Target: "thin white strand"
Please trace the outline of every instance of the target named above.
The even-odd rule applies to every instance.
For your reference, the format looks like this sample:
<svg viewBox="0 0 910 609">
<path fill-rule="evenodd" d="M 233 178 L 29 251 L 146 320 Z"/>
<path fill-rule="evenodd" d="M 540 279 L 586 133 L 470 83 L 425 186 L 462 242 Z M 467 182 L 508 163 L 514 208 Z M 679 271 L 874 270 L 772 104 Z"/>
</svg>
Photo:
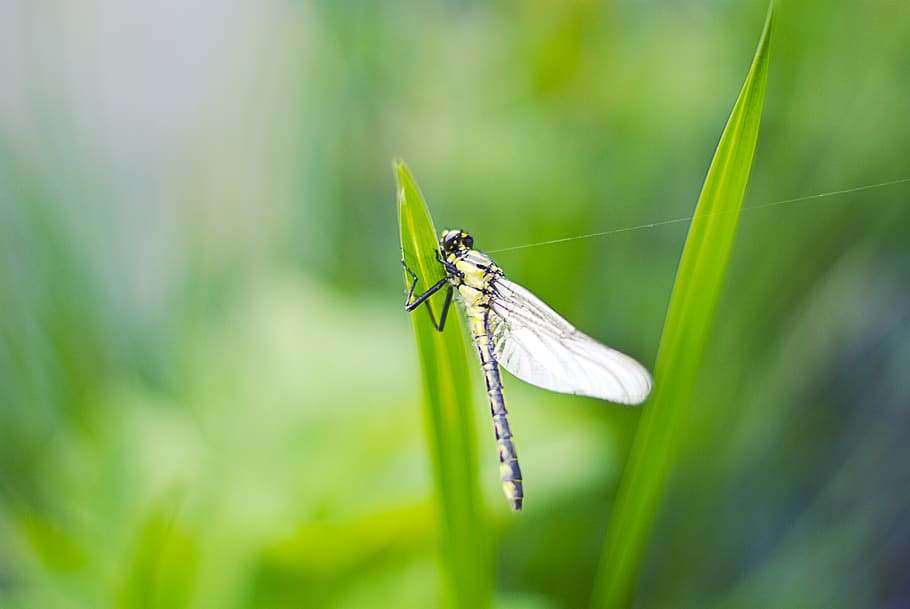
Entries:
<svg viewBox="0 0 910 609">
<path fill-rule="evenodd" d="M 650 223 L 631 226 L 577 236 L 567 237 L 534 243 L 491 250 L 484 250 L 488 253 L 498 253 L 548 245 L 577 240 L 647 229 L 690 221 L 696 218 L 707 217 L 736 213 L 736 210 L 727 210 L 706 214 L 689 216 Z M 750 206 L 743 206 L 740 211 L 750 211 L 823 198 L 869 190 L 910 182 L 910 177 L 875 184 L 809 195 Z"/>
</svg>

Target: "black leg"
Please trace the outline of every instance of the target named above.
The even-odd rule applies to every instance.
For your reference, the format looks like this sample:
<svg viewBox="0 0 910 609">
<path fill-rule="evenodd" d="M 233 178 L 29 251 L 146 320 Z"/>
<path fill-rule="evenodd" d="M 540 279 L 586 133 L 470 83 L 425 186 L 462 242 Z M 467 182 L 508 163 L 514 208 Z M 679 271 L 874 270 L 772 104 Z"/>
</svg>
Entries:
<svg viewBox="0 0 910 609">
<path fill-rule="evenodd" d="M 418 296 L 412 301 L 418 278 L 402 259 L 402 264 L 407 272 L 413 278 L 406 298 L 405 307 L 406 311 L 411 312 L 426 302 L 433 295 L 441 289 L 446 286 L 448 279 L 444 277 L 423 293 Z M 451 304 L 453 288 L 449 285 L 438 324 L 428 302 L 427 309 L 434 327 L 441 332 L 444 328 L 447 314 Z"/>
<path fill-rule="evenodd" d="M 414 272 L 408 267 L 403 258 L 401 261 L 402 265 L 406 271 L 413 279 L 406 297 L 406 301 L 405 304 L 406 310 L 415 290 L 418 278 Z"/>
<path fill-rule="evenodd" d="M 452 301 L 454 288 L 450 285 L 448 288 L 441 312 L 439 323 L 437 324 L 433 318 L 432 311 L 430 311 L 431 317 L 437 330 L 441 332 L 443 331 L 447 317 Z"/>
<path fill-rule="evenodd" d="M 464 274 L 452 263 L 442 257 L 438 250 L 436 250 L 436 260 L 442 264 L 445 268 L 448 274 L 463 278 Z"/>
<path fill-rule="evenodd" d="M 406 311 L 410 312 L 414 310 L 426 301 L 430 297 L 444 287 L 448 278 L 443 278 L 423 293 L 416 297 L 415 301 L 411 301 L 418 279 L 416 275 L 406 264 L 402 259 L 402 264 L 407 272 L 412 278 L 412 282 L 406 298 L 405 307 Z"/>
</svg>

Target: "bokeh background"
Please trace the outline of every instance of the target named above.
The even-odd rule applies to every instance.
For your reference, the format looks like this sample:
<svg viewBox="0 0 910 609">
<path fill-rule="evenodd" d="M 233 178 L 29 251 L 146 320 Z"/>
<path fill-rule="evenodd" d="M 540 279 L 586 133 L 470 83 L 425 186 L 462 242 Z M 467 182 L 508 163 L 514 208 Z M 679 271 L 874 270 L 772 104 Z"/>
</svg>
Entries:
<svg viewBox="0 0 910 609">
<path fill-rule="evenodd" d="M 751 60 L 767 6 L 755 1 L 388 2 L 3 0 L 0 20 L 0 608 L 433 607 L 440 603 L 435 521 L 415 345 L 403 301 L 391 159 L 401 154 L 418 178 L 439 226 L 464 226 L 489 250 L 691 215 L 713 149 Z M 910 183 L 744 213 L 682 456 L 654 532 L 637 592 L 637 607 L 909 607 L 910 553 Z M 910 4 L 893 0 L 781 2 L 763 124 L 746 206 L 910 177 Z M 495 449 L 478 373 L 475 379 L 479 473 L 493 538 L 497 608 L 562 608 L 587 604 L 620 471 L 639 415 L 635 410 L 548 393 L 505 378 L 526 481 L 526 511 L 512 515 L 500 493 Z M 653 365 L 686 223 L 496 254 L 503 268 L 587 332 Z"/>
</svg>

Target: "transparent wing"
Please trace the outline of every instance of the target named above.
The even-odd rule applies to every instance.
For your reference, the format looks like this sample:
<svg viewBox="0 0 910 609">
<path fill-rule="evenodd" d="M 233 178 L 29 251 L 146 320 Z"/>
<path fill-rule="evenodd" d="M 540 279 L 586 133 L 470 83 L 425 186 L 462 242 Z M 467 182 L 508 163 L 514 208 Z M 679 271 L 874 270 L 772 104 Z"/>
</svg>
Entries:
<svg viewBox="0 0 910 609">
<path fill-rule="evenodd" d="M 552 391 L 583 395 L 629 405 L 639 404 L 646 399 L 651 389 L 651 377 L 647 370 L 631 357 L 604 345 L 582 333 L 526 289 L 500 276 L 492 281 L 493 296 L 491 300 L 491 328 L 494 340 L 494 356 L 500 365 L 515 376 L 529 383 Z"/>
</svg>

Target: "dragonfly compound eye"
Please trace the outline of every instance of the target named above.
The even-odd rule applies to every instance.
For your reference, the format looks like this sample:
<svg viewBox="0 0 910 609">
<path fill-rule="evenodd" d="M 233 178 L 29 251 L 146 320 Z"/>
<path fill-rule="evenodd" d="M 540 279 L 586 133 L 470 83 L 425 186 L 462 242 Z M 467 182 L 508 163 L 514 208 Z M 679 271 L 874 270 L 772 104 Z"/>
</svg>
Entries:
<svg viewBox="0 0 910 609">
<path fill-rule="evenodd" d="M 458 247 L 461 235 L 461 232 L 456 230 L 449 230 L 444 232 L 441 241 L 442 249 L 447 252 L 453 252 Z"/>
<path fill-rule="evenodd" d="M 467 233 L 461 232 L 461 240 L 465 247 L 469 248 L 469 249 L 473 248 L 474 242 L 473 237 Z"/>
</svg>

